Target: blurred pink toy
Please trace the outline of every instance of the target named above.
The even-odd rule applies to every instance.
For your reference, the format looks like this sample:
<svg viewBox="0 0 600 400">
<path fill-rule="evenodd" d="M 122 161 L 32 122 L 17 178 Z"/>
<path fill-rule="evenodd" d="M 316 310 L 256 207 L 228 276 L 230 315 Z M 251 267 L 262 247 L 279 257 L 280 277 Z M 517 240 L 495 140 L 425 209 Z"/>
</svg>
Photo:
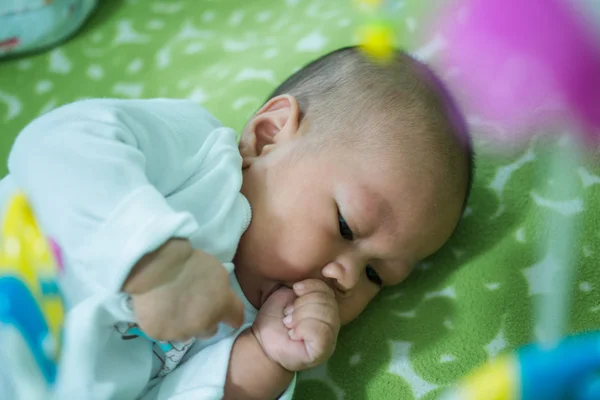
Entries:
<svg viewBox="0 0 600 400">
<path fill-rule="evenodd" d="M 442 62 L 446 68 L 457 68 L 458 87 L 465 92 L 468 109 L 482 116 L 509 126 L 511 134 L 510 139 L 515 139 L 530 126 L 547 120 L 540 121 L 540 115 L 535 116 L 538 109 L 551 107 L 559 111 L 562 117 L 567 116 L 588 139 L 600 137 L 600 50 L 597 30 L 583 17 L 584 9 L 576 7 L 577 2 L 553 0 L 461 0 L 443 17 L 439 25 L 448 43 Z"/>
<path fill-rule="evenodd" d="M 586 6 L 583 0 L 456 0 L 455 5 L 437 21 L 447 45 L 441 60 L 454 88 L 464 99 L 467 112 L 507 128 L 498 131 L 506 134 L 495 139 L 510 141 L 525 140 L 534 127 L 549 127 L 567 121 L 569 130 L 588 140 L 600 140 L 600 46 L 596 29 L 584 15 Z M 529 353 L 532 358 L 520 357 L 520 349 L 512 362 L 490 364 L 477 371 L 450 395 L 452 399 L 484 400 L 495 399 L 554 399 L 573 398 L 579 392 L 577 399 L 598 399 L 598 387 L 587 383 L 586 378 L 577 378 L 572 382 L 564 381 L 567 369 L 583 370 L 584 374 L 596 379 L 597 365 L 589 367 L 578 356 L 596 356 L 595 350 L 560 347 L 569 342 L 563 338 L 568 326 L 570 300 L 576 267 L 573 248 L 580 216 L 574 214 L 570 219 L 552 212 L 544 223 L 544 230 L 550 233 L 547 240 L 540 243 L 540 254 L 551 254 L 555 263 L 561 267 L 552 272 L 548 266 L 542 278 L 552 290 L 547 295 L 536 298 L 536 331 L 541 332 L 539 353 Z M 557 199 L 563 192 L 572 193 L 577 184 L 570 175 L 560 172 L 574 170 L 579 166 L 584 147 L 579 140 L 567 151 L 554 152 L 544 172 L 557 183 L 552 189 Z M 557 353 L 557 369 L 553 370 L 551 359 Z M 598 340 L 593 340 L 592 348 L 598 350 Z M 564 362 L 573 356 L 573 363 Z"/>
</svg>

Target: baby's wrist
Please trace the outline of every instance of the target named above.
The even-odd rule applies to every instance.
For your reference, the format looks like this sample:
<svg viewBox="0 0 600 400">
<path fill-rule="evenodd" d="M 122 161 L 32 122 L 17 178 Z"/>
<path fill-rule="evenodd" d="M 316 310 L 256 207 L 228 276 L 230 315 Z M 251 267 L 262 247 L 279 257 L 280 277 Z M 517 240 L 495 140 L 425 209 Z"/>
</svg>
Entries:
<svg viewBox="0 0 600 400">
<path fill-rule="evenodd" d="M 233 346 L 225 387 L 224 399 L 228 400 L 233 399 L 272 399 L 279 398 L 293 380 L 294 374 L 284 368 L 268 356 L 264 350 L 259 339 L 255 335 L 251 328 L 242 332 L 237 338 Z"/>
<path fill-rule="evenodd" d="M 193 248 L 187 239 L 171 238 L 156 250 L 145 255 L 133 266 L 123 286 L 122 290 L 127 293 L 132 294 L 141 294 L 149 291 L 165 283 L 165 279 L 171 278 L 173 268 L 168 268 L 177 265 L 181 265 L 187 258 L 191 257 Z"/>
<path fill-rule="evenodd" d="M 279 369 L 282 374 L 288 374 L 293 377 L 295 372 L 288 369 L 284 366 L 278 361 L 272 358 L 265 350 L 262 342 L 260 338 L 260 333 L 256 332 L 253 325 L 253 327 L 247 330 L 248 334 L 252 336 L 252 340 L 257 344 L 258 348 L 266 360 L 271 364 L 274 369 Z"/>
</svg>

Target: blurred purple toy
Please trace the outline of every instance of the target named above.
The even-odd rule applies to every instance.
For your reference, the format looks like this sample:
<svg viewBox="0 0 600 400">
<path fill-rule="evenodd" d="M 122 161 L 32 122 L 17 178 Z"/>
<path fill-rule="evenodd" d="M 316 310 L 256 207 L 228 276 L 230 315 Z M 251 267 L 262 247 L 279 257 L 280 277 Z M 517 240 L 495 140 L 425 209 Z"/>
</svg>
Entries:
<svg viewBox="0 0 600 400">
<path fill-rule="evenodd" d="M 449 44 L 444 52 L 442 62 L 446 68 L 457 68 L 457 88 L 465 92 L 468 109 L 484 117 L 508 126 L 511 136 L 503 138 L 515 140 L 531 125 L 549 121 L 545 112 L 543 122 L 535 111 L 542 109 L 560 111 L 555 116 L 568 117 L 588 139 L 600 139 L 600 47 L 598 41 L 598 32 L 584 16 L 585 10 L 572 1 L 545 0 L 461 0 L 437 23 Z"/>
<path fill-rule="evenodd" d="M 437 30 L 447 40 L 441 61 L 449 79 L 449 83 L 460 97 L 464 97 L 467 112 L 488 122 L 506 127 L 497 131 L 499 140 L 518 141 L 537 131 L 529 128 L 557 126 L 581 135 L 581 139 L 600 141 L 600 46 L 597 28 L 588 17 L 592 9 L 581 0 L 455 0 L 454 6 L 437 21 Z M 573 215 L 570 219 L 552 212 L 544 222 L 543 231 L 549 232 L 548 238 L 539 243 L 541 255 L 552 255 L 553 264 L 562 266 L 553 271 L 548 266 L 542 278 L 552 289 L 547 295 L 537 297 L 534 327 L 543 334 L 538 337 L 540 353 L 517 352 L 512 361 L 505 364 L 505 372 L 513 368 L 511 375 L 502 376 L 502 363 L 481 368 L 451 395 L 451 399 L 485 400 L 492 399 L 598 399 L 600 394 L 597 365 L 587 365 L 583 358 L 597 355 L 591 348 L 561 347 L 568 342 L 563 336 L 568 328 L 570 301 L 576 267 L 572 250 L 577 234 L 579 220 L 583 215 Z M 557 184 L 551 188 L 550 197 L 560 198 L 562 193 L 572 193 L 577 184 L 570 175 L 559 172 L 576 170 L 581 163 L 585 143 L 576 141 L 569 151 L 552 152 L 549 165 L 544 165 L 543 172 Z M 571 368 L 582 372 L 582 376 L 569 381 L 567 371 Z M 598 338 L 592 340 L 592 348 L 598 349 Z M 556 354 L 556 368 L 551 364 L 552 354 Z"/>
</svg>

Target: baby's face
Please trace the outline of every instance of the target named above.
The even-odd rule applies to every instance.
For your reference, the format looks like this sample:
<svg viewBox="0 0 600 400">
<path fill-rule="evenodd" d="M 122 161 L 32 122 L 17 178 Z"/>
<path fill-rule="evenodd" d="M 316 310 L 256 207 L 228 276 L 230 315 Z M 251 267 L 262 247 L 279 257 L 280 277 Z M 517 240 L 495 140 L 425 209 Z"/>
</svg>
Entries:
<svg viewBox="0 0 600 400">
<path fill-rule="evenodd" d="M 458 199 L 453 207 L 451 199 L 442 199 L 433 180 L 410 172 L 409 160 L 379 154 L 375 151 L 358 151 L 340 146 L 314 151 L 307 150 L 305 144 L 308 139 L 300 134 L 281 137 L 269 150 L 254 158 L 244 172 L 243 193 L 252 205 L 253 217 L 248 230 L 241 239 L 235 261 L 237 276 L 246 295 L 256 307 L 260 307 L 271 292 L 281 284 L 289 285 L 308 278 L 322 279 L 334 289 L 339 303 L 342 322 L 347 323 L 357 317 L 384 286 L 393 286 L 405 279 L 417 262 L 437 250 L 449 237 L 458 219 L 462 201 Z M 442 200 L 454 210 L 454 215 L 448 215 L 447 207 L 440 206 Z"/>
</svg>

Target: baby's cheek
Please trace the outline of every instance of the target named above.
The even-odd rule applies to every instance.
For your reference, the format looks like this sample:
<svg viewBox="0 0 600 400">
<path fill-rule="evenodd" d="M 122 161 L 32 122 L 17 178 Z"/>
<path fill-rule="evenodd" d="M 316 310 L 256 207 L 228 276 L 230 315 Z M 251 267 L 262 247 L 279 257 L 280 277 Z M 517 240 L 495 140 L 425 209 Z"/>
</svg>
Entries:
<svg viewBox="0 0 600 400">
<path fill-rule="evenodd" d="M 285 272 L 290 280 L 301 280 L 318 277 L 321 271 L 334 257 L 329 241 L 325 238 L 321 238 L 314 234 L 312 237 L 298 237 L 286 247 L 282 254 L 283 264 L 286 268 Z"/>
<path fill-rule="evenodd" d="M 340 318 L 342 325 L 348 324 L 360 315 L 376 295 L 378 291 L 369 290 L 365 290 L 351 296 L 343 298 L 339 298 L 338 301 L 340 312 Z"/>
</svg>

